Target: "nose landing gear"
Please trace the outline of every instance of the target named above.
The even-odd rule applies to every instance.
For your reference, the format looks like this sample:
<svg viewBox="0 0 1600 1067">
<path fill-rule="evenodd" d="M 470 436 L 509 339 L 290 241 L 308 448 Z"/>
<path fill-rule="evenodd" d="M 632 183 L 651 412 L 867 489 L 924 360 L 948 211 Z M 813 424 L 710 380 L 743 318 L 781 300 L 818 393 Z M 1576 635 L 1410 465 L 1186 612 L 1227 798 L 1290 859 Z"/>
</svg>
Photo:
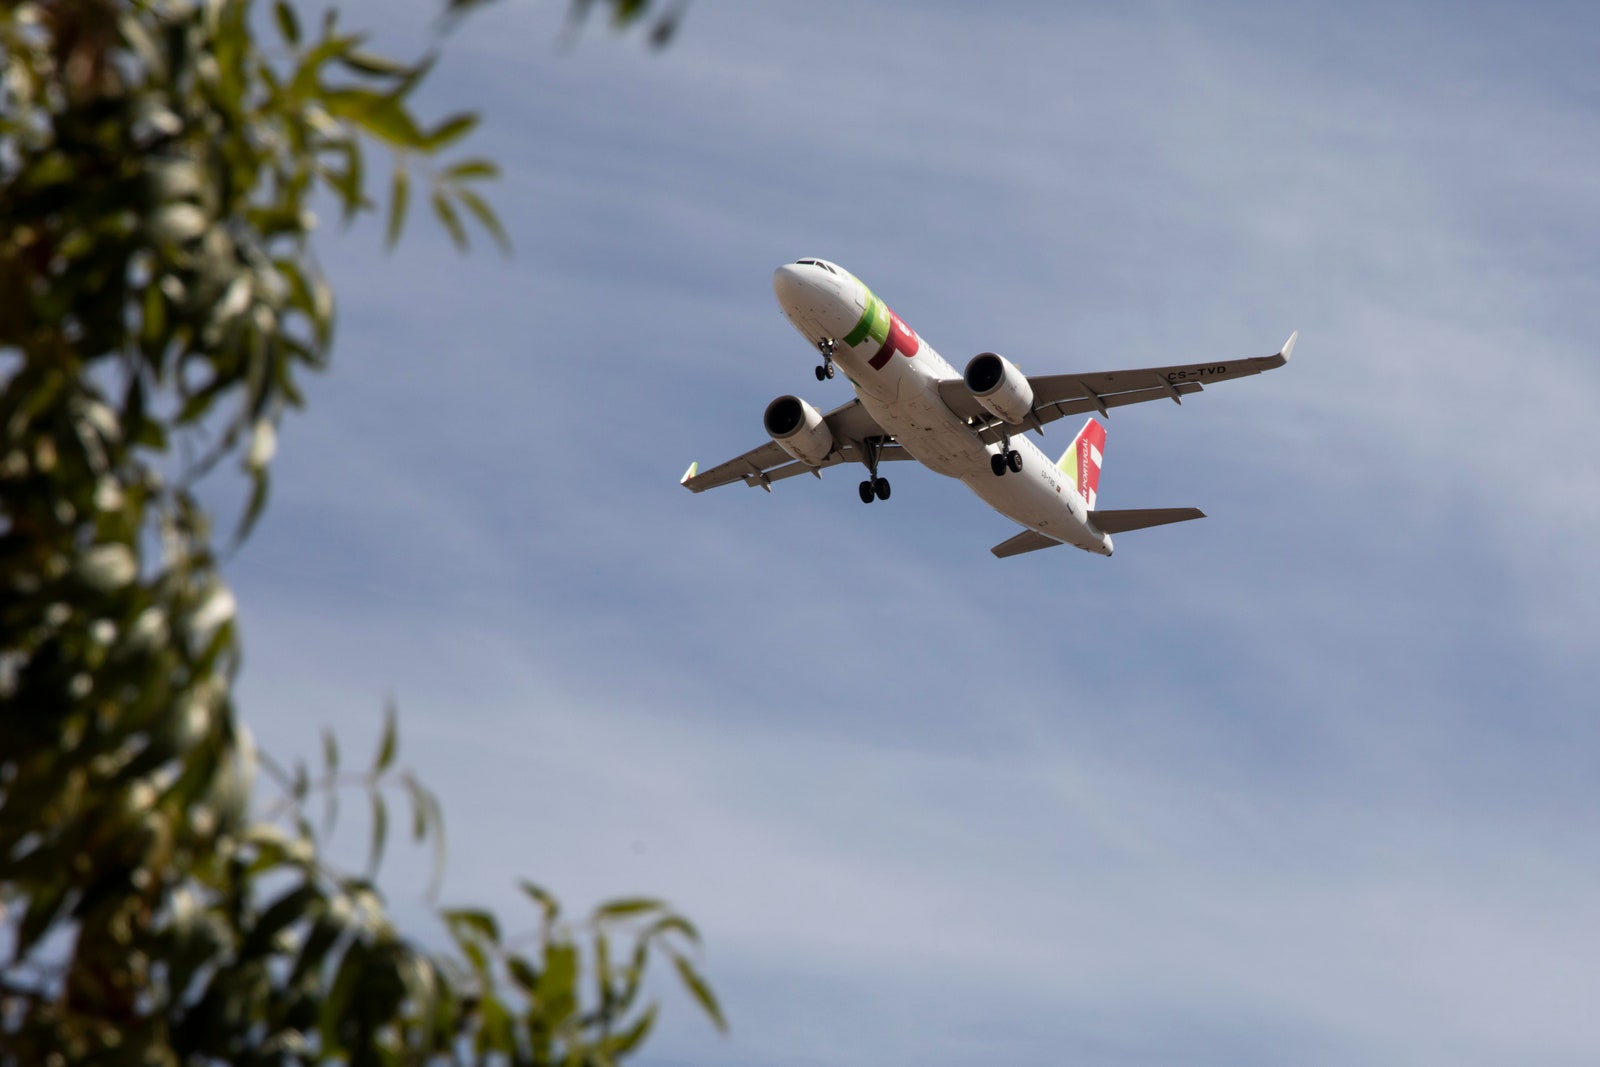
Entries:
<svg viewBox="0 0 1600 1067">
<path fill-rule="evenodd" d="M 816 379 L 820 382 L 835 377 L 835 368 L 833 364 L 833 355 L 836 342 L 830 338 L 823 338 L 816 343 L 824 362 L 815 368 Z"/>
</svg>

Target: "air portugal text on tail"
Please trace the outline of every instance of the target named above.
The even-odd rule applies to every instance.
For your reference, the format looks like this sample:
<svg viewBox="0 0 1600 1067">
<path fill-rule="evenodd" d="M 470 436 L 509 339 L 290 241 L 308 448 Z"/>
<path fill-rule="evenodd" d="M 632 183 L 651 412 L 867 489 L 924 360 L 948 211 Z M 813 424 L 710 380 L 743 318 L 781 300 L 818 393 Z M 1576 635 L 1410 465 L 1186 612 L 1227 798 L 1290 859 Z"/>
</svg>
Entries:
<svg viewBox="0 0 1600 1067">
<path fill-rule="evenodd" d="M 884 462 L 914 459 L 935 472 L 960 480 L 984 501 L 1025 529 L 990 550 L 1001 558 L 1065 543 L 1109 557 L 1114 534 L 1204 517 L 1193 507 L 1111 510 L 1099 508 L 1099 483 L 1106 447 L 1106 427 L 1091 416 L 1059 460 L 1052 461 L 1024 435 L 1063 416 L 1093 413 L 1108 419 L 1112 407 L 1166 398 L 1177 402 L 1211 384 L 1284 366 L 1291 355 L 1297 333 L 1271 356 L 1116 371 L 1026 376 L 996 352 L 979 353 L 960 374 L 849 271 L 821 259 L 801 259 L 774 272 L 774 289 L 783 313 L 821 354 L 814 376 L 823 383 L 842 370 L 856 397 L 824 414 L 796 395 L 782 395 L 768 405 L 762 420 L 770 441 L 704 472 L 693 463 L 681 483 L 695 493 L 736 481 L 770 490 L 772 482 L 848 462 L 863 463 L 868 476 L 857 488 L 863 503 L 890 499 L 890 485 L 879 469 Z"/>
</svg>

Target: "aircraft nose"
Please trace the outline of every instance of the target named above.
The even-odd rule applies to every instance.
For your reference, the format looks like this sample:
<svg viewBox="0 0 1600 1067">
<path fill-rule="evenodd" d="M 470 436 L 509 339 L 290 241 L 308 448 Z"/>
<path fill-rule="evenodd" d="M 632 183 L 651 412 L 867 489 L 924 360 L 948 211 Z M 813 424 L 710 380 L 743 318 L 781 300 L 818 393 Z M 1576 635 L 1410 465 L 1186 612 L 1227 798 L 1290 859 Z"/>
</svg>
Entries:
<svg viewBox="0 0 1600 1067">
<path fill-rule="evenodd" d="M 851 291 L 860 289 L 859 283 L 836 269 L 816 261 L 799 261 L 778 267 L 773 276 L 774 292 L 785 313 L 801 332 L 813 340 L 824 337 L 842 338 L 860 316 L 862 296 Z"/>
<path fill-rule="evenodd" d="M 775 270 L 773 277 L 773 285 L 775 296 L 786 309 L 802 304 L 808 284 L 803 269 L 799 264 L 783 264 Z"/>
</svg>

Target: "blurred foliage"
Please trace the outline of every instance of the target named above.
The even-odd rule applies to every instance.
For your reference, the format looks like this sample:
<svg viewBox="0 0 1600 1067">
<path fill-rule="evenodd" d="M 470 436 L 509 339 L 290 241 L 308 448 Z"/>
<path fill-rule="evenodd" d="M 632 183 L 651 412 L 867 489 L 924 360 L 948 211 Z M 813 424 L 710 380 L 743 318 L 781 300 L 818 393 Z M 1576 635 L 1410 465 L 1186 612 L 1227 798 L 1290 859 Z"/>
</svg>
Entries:
<svg viewBox="0 0 1600 1067">
<path fill-rule="evenodd" d="M 330 12 L 311 30 L 285 0 L 262 12 L 246 0 L 3 0 L 0 4 L 0 1064 L 402 1062 L 612 1063 L 637 1047 L 656 1016 L 640 989 L 650 959 L 665 956 L 692 997 L 720 1028 L 718 1004 L 693 966 L 696 930 L 656 900 L 623 899 L 569 923 L 546 892 L 528 884 L 530 935 L 503 938 L 497 918 L 472 907 L 441 910 L 452 949 L 434 951 L 398 933 L 373 882 L 388 833 L 390 800 L 406 803 L 412 838 L 444 848 L 438 801 L 397 759 L 393 711 L 369 768 L 341 771 L 336 738 L 326 735 L 318 773 L 259 756 L 231 696 L 241 653 L 233 606 L 198 483 L 226 459 L 238 464 L 250 492 L 231 524 L 239 541 L 262 513 L 280 418 L 303 403 L 303 376 L 328 364 L 335 302 L 312 249 L 312 203 L 331 204 L 346 219 L 377 210 L 397 241 L 415 182 L 454 242 L 465 248 L 469 221 L 504 246 L 505 232 L 476 186 L 496 173 L 490 160 L 452 155 L 479 120 L 472 112 L 423 123 L 412 102 L 435 57 L 405 63 L 373 53 Z M 339 871 L 325 854 L 340 793 L 364 794 L 372 827 L 366 871 Z M 368 178 L 372 150 L 389 151 L 388 181 Z M 614 2 L 623 23 L 652 16 L 647 5 Z M 327 820 L 319 834 L 308 808 L 319 797 Z"/>
<path fill-rule="evenodd" d="M 588 22 L 596 6 L 609 8 L 609 22 L 614 30 L 626 30 L 636 25 L 643 25 L 652 47 L 661 48 L 669 44 L 682 24 L 689 5 L 688 0 L 668 0 L 664 3 L 655 3 L 649 0 L 571 0 L 568 12 L 568 41 L 572 40 Z M 445 0 L 447 20 L 452 20 L 474 9 L 485 6 L 495 0 Z"/>
</svg>

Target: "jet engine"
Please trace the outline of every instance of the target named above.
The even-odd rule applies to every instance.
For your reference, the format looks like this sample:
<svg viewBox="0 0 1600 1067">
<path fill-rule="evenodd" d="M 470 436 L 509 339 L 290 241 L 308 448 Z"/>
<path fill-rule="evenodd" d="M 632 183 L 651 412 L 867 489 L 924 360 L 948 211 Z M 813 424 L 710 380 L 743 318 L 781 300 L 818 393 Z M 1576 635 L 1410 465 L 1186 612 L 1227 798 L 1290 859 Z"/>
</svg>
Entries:
<svg viewBox="0 0 1600 1067">
<path fill-rule="evenodd" d="M 976 356 L 968 363 L 963 376 L 967 387 L 986 410 L 1009 424 L 1021 426 L 1032 412 L 1034 396 L 1032 388 L 1026 377 L 1004 357 L 992 352 L 985 352 Z"/>
<path fill-rule="evenodd" d="M 793 395 L 785 395 L 774 400 L 767 407 L 763 417 L 763 426 L 769 434 L 790 456 L 812 467 L 820 466 L 834 449 L 834 441 L 830 430 L 822 415 L 807 402 Z"/>
</svg>

